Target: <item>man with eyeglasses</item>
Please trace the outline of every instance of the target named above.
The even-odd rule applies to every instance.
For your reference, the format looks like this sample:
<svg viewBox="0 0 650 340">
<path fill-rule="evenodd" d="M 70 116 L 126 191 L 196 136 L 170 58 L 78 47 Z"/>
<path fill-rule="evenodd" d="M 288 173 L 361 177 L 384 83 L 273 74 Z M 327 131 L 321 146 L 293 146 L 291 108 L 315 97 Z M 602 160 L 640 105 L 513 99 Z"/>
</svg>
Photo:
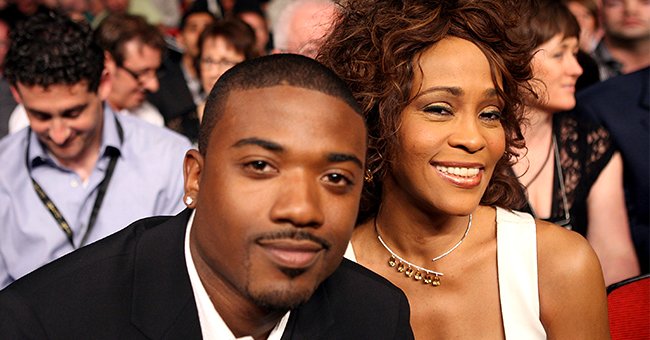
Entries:
<svg viewBox="0 0 650 340">
<path fill-rule="evenodd" d="M 116 114 L 105 101 L 111 92 L 111 76 L 104 69 L 104 52 L 93 39 L 90 27 L 73 21 L 63 14 L 47 13 L 33 16 L 12 33 L 11 44 L 5 60 L 5 74 L 14 97 L 25 109 L 30 126 L 0 140 L 0 285 L 0 289 L 37 268 L 72 251 L 118 231 L 125 225 L 137 219 L 153 215 L 169 215 L 182 211 L 183 179 L 181 163 L 191 144 L 187 139 L 167 129 L 154 126 L 134 117 Z M 150 80 L 148 75 L 139 76 L 143 82 Z"/>
<path fill-rule="evenodd" d="M 143 17 L 126 14 L 111 14 L 103 20 L 95 32 L 95 39 L 105 52 L 105 66 L 112 82 L 112 87 L 107 99 L 108 103 L 115 112 L 133 115 L 157 126 L 164 126 L 164 118 L 156 107 L 146 101 L 146 94 L 158 91 L 159 87 L 159 81 L 157 72 L 161 65 L 163 52 L 166 47 L 163 36 L 157 28 L 147 23 Z"/>
</svg>

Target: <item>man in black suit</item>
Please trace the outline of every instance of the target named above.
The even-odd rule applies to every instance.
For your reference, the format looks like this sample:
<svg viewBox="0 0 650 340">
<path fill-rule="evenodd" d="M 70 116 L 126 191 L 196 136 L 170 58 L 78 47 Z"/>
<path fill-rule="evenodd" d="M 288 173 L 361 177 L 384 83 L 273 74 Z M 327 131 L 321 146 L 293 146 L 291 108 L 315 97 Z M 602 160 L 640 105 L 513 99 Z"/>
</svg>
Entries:
<svg viewBox="0 0 650 340">
<path fill-rule="evenodd" d="M 624 182 L 631 232 L 639 261 L 641 273 L 650 273 L 650 229 L 649 225 L 650 195 L 650 123 L 650 67 L 635 72 L 612 78 L 588 88 L 577 95 L 577 105 L 575 110 L 579 113 L 594 118 L 609 130 L 616 145 L 621 152 L 624 163 Z"/>
<path fill-rule="evenodd" d="M 209 96 L 199 138 L 199 150 L 190 150 L 184 159 L 185 202 L 189 209 L 174 217 L 155 217 L 135 222 L 127 228 L 23 277 L 0 293 L 0 335 L 10 338 L 103 339 L 159 338 L 180 339 L 233 339 L 246 336 L 258 339 L 412 339 L 408 303 L 403 293 L 384 279 L 342 257 L 354 227 L 364 175 L 367 136 L 360 109 L 342 81 L 320 63 L 298 55 L 274 55 L 244 62 L 223 75 Z"/>
</svg>

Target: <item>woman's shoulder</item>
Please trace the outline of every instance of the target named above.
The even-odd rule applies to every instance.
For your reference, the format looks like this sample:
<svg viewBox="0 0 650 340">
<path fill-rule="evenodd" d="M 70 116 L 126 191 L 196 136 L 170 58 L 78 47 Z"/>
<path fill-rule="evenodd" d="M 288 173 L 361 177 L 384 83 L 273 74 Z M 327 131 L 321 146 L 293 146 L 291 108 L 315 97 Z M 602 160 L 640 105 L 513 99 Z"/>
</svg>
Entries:
<svg viewBox="0 0 650 340">
<path fill-rule="evenodd" d="M 538 259 L 540 267 L 544 266 L 556 268 L 552 272 L 561 272 L 565 275 L 575 275 L 582 271 L 598 269 L 600 272 L 600 267 L 595 253 L 587 241 L 582 235 L 555 224 L 540 220 L 536 220 L 537 231 Z"/>
<path fill-rule="evenodd" d="M 547 222 L 537 220 L 538 266 L 538 276 L 541 319 L 550 337 L 571 334 L 591 334 L 588 338 L 597 338 L 604 337 L 607 333 L 607 322 L 605 285 L 601 268 L 597 256 L 585 238 L 574 232 L 557 225 Z"/>
</svg>

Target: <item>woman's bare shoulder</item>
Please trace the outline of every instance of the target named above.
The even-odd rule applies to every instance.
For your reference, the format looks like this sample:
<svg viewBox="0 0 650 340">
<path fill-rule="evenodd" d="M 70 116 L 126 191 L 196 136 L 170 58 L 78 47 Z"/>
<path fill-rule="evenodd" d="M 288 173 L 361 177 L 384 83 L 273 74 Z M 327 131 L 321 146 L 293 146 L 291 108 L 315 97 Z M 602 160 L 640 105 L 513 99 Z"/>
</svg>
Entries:
<svg viewBox="0 0 650 340">
<path fill-rule="evenodd" d="M 541 318 L 549 337 L 585 339 L 596 339 L 607 338 L 608 332 L 607 321 L 605 285 L 600 264 L 596 255 L 586 239 L 581 235 L 554 224 L 537 220 L 538 273 Z"/>
</svg>

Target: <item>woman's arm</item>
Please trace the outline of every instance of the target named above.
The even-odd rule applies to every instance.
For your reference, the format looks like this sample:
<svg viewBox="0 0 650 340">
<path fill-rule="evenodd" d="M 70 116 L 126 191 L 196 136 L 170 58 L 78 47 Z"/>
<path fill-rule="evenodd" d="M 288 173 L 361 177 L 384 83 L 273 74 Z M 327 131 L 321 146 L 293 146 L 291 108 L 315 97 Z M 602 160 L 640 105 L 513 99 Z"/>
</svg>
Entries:
<svg viewBox="0 0 650 340">
<path fill-rule="evenodd" d="M 639 274 L 639 267 L 631 237 L 625 202 L 623 183 L 623 165 L 620 153 L 616 152 L 601 173 L 590 190 L 587 202 L 587 207 L 589 222 L 587 233 L 587 238 L 599 258 L 603 270 L 606 286 Z"/>
<path fill-rule="evenodd" d="M 537 221 L 537 229 L 539 287 L 541 320 L 546 330 L 548 339 L 609 339 L 609 332 L 607 312 L 607 301 L 604 281 L 598 258 L 588 243 L 581 235 L 558 226 L 542 221 Z"/>
</svg>

